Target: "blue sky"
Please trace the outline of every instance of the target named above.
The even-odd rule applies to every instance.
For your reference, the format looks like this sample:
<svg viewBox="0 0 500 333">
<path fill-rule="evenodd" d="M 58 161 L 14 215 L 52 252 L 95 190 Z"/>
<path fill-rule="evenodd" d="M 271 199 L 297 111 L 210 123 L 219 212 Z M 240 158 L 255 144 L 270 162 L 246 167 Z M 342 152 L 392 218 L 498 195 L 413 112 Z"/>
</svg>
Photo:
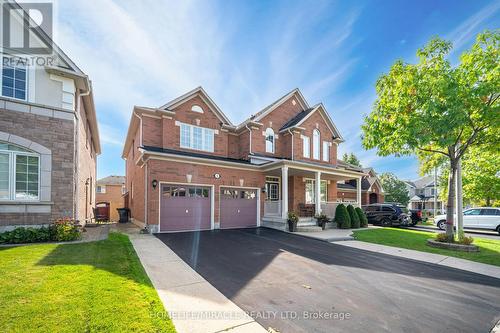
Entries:
<svg viewBox="0 0 500 333">
<path fill-rule="evenodd" d="M 366 151 L 361 147 L 360 130 L 364 114 L 368 114 L 376 97 L 374 87 L 377 77 L 388 70 L 395 59 L 415 62 L 415 51 L 436 34 L 451 41 L 457 46 L 451 57 L 456 60 L 461 51 L 470 46 L 478 32 L 500 27 L 500 1 L 388 1 L 170 1 L 102 0 L 93 2 L 64 0 L 57 3 L 57 22 L 55 39 L 65 51 L 93 80 L 103 153 L 98 160 L 98 177 L 104 177 L 111 174 L 125 174 L 121 152 L 133 105 L 159 106 L 201 84 L 234 123 L 238 123 L 292 89 L 299 87 L 311 105 L 322 101 L 347 142 L 340 145 L 340 152 L 354 152 L 365 166 L 372 166 L 379 172 L 393 172 L 401 178 L 410 179 L 418 177 L 418 161 L 413 157 L 378 157 L 375 151 Z"/>
</svg>

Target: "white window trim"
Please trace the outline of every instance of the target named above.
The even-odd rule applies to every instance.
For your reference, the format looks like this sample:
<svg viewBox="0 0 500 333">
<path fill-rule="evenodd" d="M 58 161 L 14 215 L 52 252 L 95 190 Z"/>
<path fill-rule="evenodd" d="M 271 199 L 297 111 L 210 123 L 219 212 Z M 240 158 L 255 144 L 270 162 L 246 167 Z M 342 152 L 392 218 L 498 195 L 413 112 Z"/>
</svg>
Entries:
<svg viewBox="0 0 500 333">
<path fill-rule="evenodd" d="M 26 152 L 19 152 L 7 150 L 0 150 L 0 153 L 7 154 L 9 155 L 9 189 L 8 187 L 9 194 L 9 198 L 0 198 L 0 201 L 11 202 L 39 202 L 41 197 L 41 182 L 40 178 L 41 172 L 41 158 L 40 154 L 36 153 Z M 16 156 L 32 156 L 38 158 L 38 181 L 37 179 L 38 187 L 38 195 L 36 199 L 30 199 L 16 198 Z"/>
<path fill-rule="evenodd" d="M 313 132 L 313 144 L 312 142 L 313 148 L 313 159 L 318 160 L 322 159 L 321 158 L 321 146 L 320 148 L 321 142 L 321 134 L 319 130 L 315 129 Z M 317 132 L 317 136 L 315 135 Z M 317 138 L 317 140 L 314 139 Z"/>
<path fill-rule="evenodd" d="M 304 158 L 310 158 L 311 154 L 311 151 L 310 138 L 306 136 L 301 136 L 302 139 L 303 155 Z M 306 142 L 307 140 L 307 148 L 306 145 L 305 140 Z"/>
<path fill-rule="evenodd" d="M 322 157 L 323 161 L 328 162 L 329 162 L 330 158 L 330 151 L 331 143 L 327 141 L 323 141 L 323 152 Z"/>
<path fill-rule="evenodd" d="M 179 139 L 180 139 L 179 143 L 181 148 L 194 150 L 210 152 L 214 152 L 215 150 L 215 137 L 216 131 L 213 129 L 202 127 L 184 123 L 180 123 Z M 193 128 L 199 128 L 202 130 L 201 139 L 201 149 L 195 148 L 194 147 L 194 132 Z M 182 142 L 182 125 L 190 127 L 189 128 L 189 137 L 190 137 L 189 141 L 189 146 L 184 145 Z M 212 145 L 211 150 L 204 149 L 205 145 L 205 131 L 211 131 L 212 133 Z"/>
<path fill-rule="evenodd" d="M 3 58 L 10 58 L 8 59 L 16 58 L 20 58 L 18 57 L 0 54 L 0 96 L 16 100 L 23 101 L 27 102 L 29 98 L 29 68 L 26 64 L 25 69 L 26 73 L 25 84 L 25 97 L 24 99 L 16 98 L 14 92 L 14 96 L 4 96 L 3 93 Z"/>
<path fill-rule="evenodd" d="M 325 197 L 325 201 L 321 201 L 322 204 L 323 203 L 328 202 L 328 181 L 326 180 L 321 180 L 321 183 L 325 183 L 326 184 L 325 191 L 326 189 Z M 316 196 L 315 195 L 315 179 L 308 178 L 304 178 L 306 184 L 308 181 L 312 183 L 313 188 L 312 197 Z M 306 185 L 304 186 L 305 194 L 304 201 L 306 201 L 307 195 L 307 187 Z M 313 205 L 316 202 L 312 202 Z M 305 202 L 304 202 L 304 203 L 308 204 Z M 321 198 L 319 199 L 321 200 Z"/>
<path fill-rule="evenodd" d="M 97 185 L 96 188 L 96 193 L 105 194 L 106 192 L 106 186 L 104 185 Z"/>
<path fill-rule="evenodd" d="M 270 153 L 274 154 L 275 152 L 275 148 L 276 136 L 274 130 L 271 128 L 267 128 L 265 132 L 265 149 L 266 153 Z M 271 142 L 267 140 L 268 135 L 271 135 L 271 131 L 273 139 L 272 142 L 271 151 L 268 150 L 268 142 Z M 269 130 L 269 134 L 268 132 Z"/>
</svg>

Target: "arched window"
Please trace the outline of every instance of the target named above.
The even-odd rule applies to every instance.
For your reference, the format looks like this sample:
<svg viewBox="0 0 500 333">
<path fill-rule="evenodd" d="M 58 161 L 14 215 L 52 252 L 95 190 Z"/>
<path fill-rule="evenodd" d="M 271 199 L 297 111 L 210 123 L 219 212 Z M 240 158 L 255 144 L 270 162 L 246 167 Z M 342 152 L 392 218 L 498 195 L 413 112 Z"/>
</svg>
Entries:
<svg viewBox="0 0 500 333">
<path fill-rule="evenodd" d="M 275 151 L 275 136 L 274 132 L 272 128 L 267 128 L 265 132 L 266 150 L 267 153 L 274 153 Z"/>
<path fill-rule="evenodd" d="M 0 141 L 0 200 L 39 200 L 39 165 L 40 155 L 34 152 L 10 143 Z"/>
<path fill-rule="evenodd" d="M 315 129 L 313 132 L 313 158 L 319 160 L 320 158 L 320 134 L 319 130 Z"/>
</svg>

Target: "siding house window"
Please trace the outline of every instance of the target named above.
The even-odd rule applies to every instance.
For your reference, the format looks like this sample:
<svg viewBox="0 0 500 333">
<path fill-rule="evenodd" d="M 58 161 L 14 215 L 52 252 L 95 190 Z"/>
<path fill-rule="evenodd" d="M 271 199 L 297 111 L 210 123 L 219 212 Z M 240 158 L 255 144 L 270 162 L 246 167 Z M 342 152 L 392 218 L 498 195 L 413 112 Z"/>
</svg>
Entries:
<svg viewBox="0 0 500 333">
<path fill-rule="evenodd" d="M 303 157 L 306 158 L 310 158 L 310 141 L 309 137 L 305 136 L 302 136 L 303 150 Z"/>
<path fill-rule="evenodd" d="M 323 161 L 328 162 L 329 160 L 329 153 L 330 143 L 326 141 L 323 141 Z"/>
<path fill-rule="evenodd" d="M 25 63 L 21 59 L 17 59 L 4 57 L 2 59 L 2 87 L 1 91 L 3 96 L 23 100 L 27 100 L 27 72 Z"/>
<path fill-rule="evenodd" d="M 313 132 L 313 158 L 319 160 L 320 158 L 320 134 L 319 130 L 315 129 Z"/>
<path fill-rule="evenodd" d="M 180 146 L 184 148 L 214 152 L 214 130 L 195 126 L 186 124 L 181 124 L 180 129 Z"/>
<path fill-rule="evenodd" d="M 275 136 L 274 132 L 272 128 L 267 128 L 265 132 L 265 148 L 267 153 L 274 153 L 275 151 Z"/>
<path fill-rule="evenodd" d="M 0 142 L 0 200 L 39 200 L 39 155 L 30 151 L 12 144 Z"/>
</svg>

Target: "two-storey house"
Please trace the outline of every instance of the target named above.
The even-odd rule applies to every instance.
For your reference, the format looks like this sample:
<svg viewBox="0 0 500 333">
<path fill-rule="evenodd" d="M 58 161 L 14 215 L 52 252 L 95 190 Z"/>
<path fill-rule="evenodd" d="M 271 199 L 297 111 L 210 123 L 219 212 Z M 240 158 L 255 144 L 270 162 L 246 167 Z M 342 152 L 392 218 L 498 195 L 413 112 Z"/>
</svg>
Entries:
<svg viewBox="0 0 500 333">
<path fill-rule="evenodd" d="M 321 102 L 311 107 L 297 88 L 238 125 L 234 125 L 203 89 L 199 87 L 158 108 L 134 107 L 122 156 L 126 161 L 126 186 L 128 193 L 128 205 L 135 223 L 146 226 L 151 232 L 161 232 L 234 228 L 266 225 L 284 229 L 288 211 L 294 211 L 305 217 L 323 212 L 333 217 L 337 201 L 337 181 L 356 180 L 356 203 L 361 202 L 361 178 L 365 175 L 363 170 L 337 161 L 337 146 L 344 141 L 330 116 Z"/>
<path fill-rule="evenodd" d="M 437 214 L 441 212 L 445 209 L 445 204 L 439 197 L 439 189 L 437 185 L 434 180 L 433 176 L 428 175 L 412 181 L 409 180 L 405 181 L 409 195 L 410 199 L 408 206 L 409 209 L 416 209 L 425 211 L 433 214 L 435 210 Z M 433 206 L 436 202 L 436 207 Z"/>
<path fill-rule="evenodd" d="M 59 218 L 68 217 L 76 219 L 83 223 L 92 217 L 92 209 L 95 197 L 96 157 L 100 152 L 99 137 L 91 81 L 63 51 L 59 49 L 43 31 L 25 28 L 23 24 L 25 17 L 11 18 L 10 27 L 20 35 L 23 33 L 40 46 L 53 45 L 53 53 L 50 61 L 34 57 L 30 54 L 20 54 L 4 47 L 0 55 L 0 230 L 11 229 L 17 226 L 37 226 L 49 223 Z M 13 1 L 10 6 L 16 6 L 17 12 L 23 14 L 23 9 Z"/>
</svg>

